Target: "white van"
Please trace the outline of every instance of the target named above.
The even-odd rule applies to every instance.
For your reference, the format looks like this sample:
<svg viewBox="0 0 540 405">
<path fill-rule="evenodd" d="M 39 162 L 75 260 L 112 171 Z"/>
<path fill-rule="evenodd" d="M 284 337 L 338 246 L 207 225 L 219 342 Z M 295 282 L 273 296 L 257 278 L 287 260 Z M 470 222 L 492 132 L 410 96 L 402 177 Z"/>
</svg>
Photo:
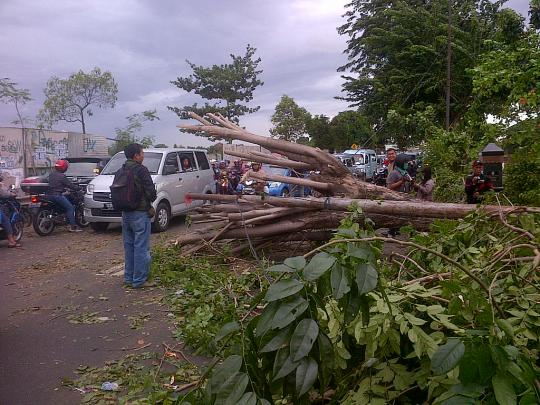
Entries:
<svg viewBox="0 0 540 405">
<path fill-rule="evenodd" d="M 210 167 L 205 151 L 201 150 L 162 148 L 157 149 L 145 149 L 143 165 L 147 167 L 156 186 L 157 198 L 153 203 L 156 213 L 152 225 L 152 230 L 157 233 L 166 230 L 172 217 L 185 213 L 190 207 L 201 205 L 202 201 L 193 201 L 189 206 L 184 199 L 188 192 L 198 193 L 212 193 L 214 186 L 213 172 Z M 97 231 L 104 231 L 111 222 L 121 223 L 121 212 L 114 210 L 112 206 L 110 188 L 115 174 L 127 159 L 122 151 L 111 158 L 101 173 L 89 183 L 84 201 L 85 208 L 84 212 L 85 218 L 90 224 L 91 228 Z"/>
<path fill-rule="evenodd" d="M 365 149 L 352 149 L 344 151 L 342 155 L 345 157 L 351 157 L 354 161 L 354 166 L 353 173 L 361 177 L 366 180 L 372 180 L 375 173 L 377 169 L 377 156 L 375 150 Z"/>
</svg>

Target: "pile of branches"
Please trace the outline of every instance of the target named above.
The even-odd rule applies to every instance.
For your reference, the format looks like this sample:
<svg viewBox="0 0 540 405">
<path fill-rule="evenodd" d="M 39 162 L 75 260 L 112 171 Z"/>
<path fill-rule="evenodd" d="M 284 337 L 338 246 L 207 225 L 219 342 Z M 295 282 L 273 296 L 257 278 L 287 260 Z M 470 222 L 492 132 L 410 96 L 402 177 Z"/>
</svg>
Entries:
<svg viewBox="0 0 540 405">
<path fill-rule="evenodd" d="M 235 254 L 249 245 L 259 247 L 286 241 L 314 241 L 328 240 L 351 206 L 356 206 L 371 220 L 374 228 L 412 226 L 419 230 L 426 229 L 435 218 L 460 219 L 476 210 L 476 206 L 457 204 L 443 204 L 414 201 L 409 194 L 397 192 L 363 181 L 355 176 L 334 156 L 317 148 L 253 134 L 217 114 L 209 114 L 204 118 L 191 112 L 190 116 L 201 123 L 197 125 L 181 125 L 182 128 L 229 141 L 238 140 L 255 144 L 265 148 L 272 153 L 230 151 L 229 154 L 248 160 L 310 173 L 308 178 L 286 177 L 271 173 L 253 173 L 249 176 L 255 180 L 281 182 L 312 189 L 314 196 L 305 198 L 289 198 L 249 195 L 214 195 L 190 193 L 189 199 L 206 202 L 189 217 L 194 224 L 213 224 L 187 234 L 176 240 L 179 245 L 196 244 L 185 253 L 191 253 L 219 240 L 225 240 L 235 245 L 230 246 Z M 539 211 L 533 208 L 519 207 L 483 206 L 483 210 L 502 218 L 512 212 Z"/>
</svg>

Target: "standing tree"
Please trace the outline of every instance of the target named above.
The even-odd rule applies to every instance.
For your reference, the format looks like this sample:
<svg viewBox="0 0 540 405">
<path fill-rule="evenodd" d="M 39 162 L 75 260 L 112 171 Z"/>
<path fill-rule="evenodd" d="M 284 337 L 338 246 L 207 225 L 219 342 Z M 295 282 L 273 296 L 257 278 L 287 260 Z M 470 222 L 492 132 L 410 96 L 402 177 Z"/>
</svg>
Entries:
<svg viewBox="0 0 540 405">
<path fill-rule="evenodd" d="M 141 113 L 134 114 L 125 118 L 128 120 L 128 125 L 123 128 L 116 128 L 115 130 L 116 134 L 115 143 L 109 147 L 109 155 L 113 155 L 124 150 L 125 146 L 132 143 L 140 143 L 144 148 L 151 146 L 154 142 L 155 138 L 152 136 L 139 137 L 137 134 L 142 128 L 144 122 L 158 120 L 160 119 L 156 114 L 156 110 L 148 110 Z"/>
<path fill-rule="evenodd" d="M 330 132 L 330 121 L 328 117 L 324 115 L 316 115 L 309 120 L 308 121 L 306 127 L 306 131 L 309 135 L 311 139 L 312 145 L 321 149 L 326 149 L 334 152 L 334 146 Z"/>
<path fill-rule="evenodd" d="M 48 81 L 44 90 L 46 98 L 42 109 L 39 114 L 39 119 L 50 126 L 59 121 L 74 122 L 80 122 L 82 126 L 82 132 L 86 134 L 85 115 L 92 116 L 93 112 L 90 107 L 95 105 L 99 108 L 113 108 L 117 100 L 118 87 L 111 73 L 101 71 L 97 66 L 90 73 L 86 73 L 81 70 L 73 74 L 67 79 L 61 79 L 55 76 L 51 77 Z"/>
<path fill-rule="evenodd" d="M 282 95 L 280 102 L 276 105 L 275 112 L 271 117 L 271 121 L 274 126 L 270 131 L 272 137 L 292 142 L 298 142 L 302 140 L 302 138 L 306 138 L 307 126 L 308 122 L 312 117 L 306 109 L 299 106 L 294 100 L 294 99 L 286 95 Z"/>
<path fill-rule="evenodd" d="M 198 66 L 188 60 L 187 62 L 194 73 L 187 77 L 178 77 L 172 84 L 187 92 L 193 92 L 202 98 L 211 102 L 205 102 L 204 106 L 200 106 L 196 103 L 190 106 L 178 107 L 170 106 L 166 107 L 175 113 L 182 119 L 189 119 L 188 112 L 192 111 L 202 116 L 209 112 L 218 112 L 233 122 L 238 123 L 240 116 L 258 111 L 261 106 L 251 107 L 240 103 L 249 103 L 253 98 L 253 91 L 263 83 L 258 77 L 262 70 L 257 70 L 262 58 L 253 59 L 256 49 L 247 44 L 245 56 L 236 56 L 231 53 L 232 63 L 219 65 L 214 65 L 210 67 Z"/>
<path fill-rule="evenodd" d="M 27 175 L 27 161 L 26 144 L 27 146 L 24 119 L 21 114 L 20 107 L 21 106 L 32 100 L 28 89 L 21 89 L 17 88 L 17 83 L 11 82 L 9 78 L 0 79 L 0 102 L 7 104 L 12 104 L 15 108 L 18 118 L 15 122 L 21 125 L 23 144 L 23 171 L 25 178 Z"/>
</svg>

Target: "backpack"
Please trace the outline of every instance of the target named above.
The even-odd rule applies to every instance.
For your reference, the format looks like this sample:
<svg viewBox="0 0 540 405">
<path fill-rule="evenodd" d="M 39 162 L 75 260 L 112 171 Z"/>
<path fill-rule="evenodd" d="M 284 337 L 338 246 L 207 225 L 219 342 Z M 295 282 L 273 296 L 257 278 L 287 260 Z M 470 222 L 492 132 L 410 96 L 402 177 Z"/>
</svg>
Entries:
<svg viewBox="0 0 540 405">
<path fill-rule="evenodd" d="M 135 177 L 132 170 L 128 169 L 123 165 L 116 173 L 112 184 L 110 188 L 112 204 L 114 209 L 120 211 L 134 211 L 139 207 L 142 196 L 141 192 L 135 181 Z"/>
</svg>

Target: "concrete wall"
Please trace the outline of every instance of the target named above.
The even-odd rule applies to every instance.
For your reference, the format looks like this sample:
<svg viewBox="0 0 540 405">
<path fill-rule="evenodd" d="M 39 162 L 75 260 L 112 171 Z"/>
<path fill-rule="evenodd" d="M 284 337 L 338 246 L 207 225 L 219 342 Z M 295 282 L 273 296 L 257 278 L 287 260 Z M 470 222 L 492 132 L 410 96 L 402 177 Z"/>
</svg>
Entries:
<svg viewBox="0 0 540 405">
<path fill-rule="evenodd" d="M 5 177 L 9 178 L 9 182 L 18 186 L 20 182 L 24 177 L 24 156 L 23 139 L 26 139 L 26 159 L 27 175 L 42 174 L 47 173 L 54 164 L 56 160 L 67 157 L 81 157 L 90 156 L 107 157 L 107 141 L 104 136 L 97 135 L 36 129 L 25 129 L 24 137 L 21 128 L 0 127 L 0 170 Z"/>
</svg>

